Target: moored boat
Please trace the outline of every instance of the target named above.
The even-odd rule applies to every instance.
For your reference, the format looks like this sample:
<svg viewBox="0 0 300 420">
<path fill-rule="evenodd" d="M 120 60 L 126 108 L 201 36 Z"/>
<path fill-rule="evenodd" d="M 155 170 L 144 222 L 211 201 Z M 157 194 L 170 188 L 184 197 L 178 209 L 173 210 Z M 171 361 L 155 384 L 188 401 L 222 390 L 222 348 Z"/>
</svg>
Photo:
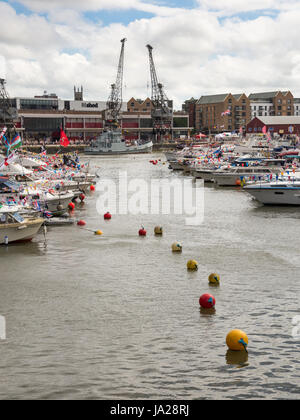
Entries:
<svg viewBox="0 0 300 420">
<path fill-rule="evenodd" d="M 0 205 L 0 244 L 8 244 L 13 242 L 24 241 L 31 241 L 35 236 L 38 232 L 44 222 L 44 219 L 34 216 L 22 216 L 19 212 L 21 208 L 17 206 L 12 206 Z"/>
<path fill-rule="evenodd" d="M 151 140 L 145 143 L 140 143 L 136 141 L 132 144 L 127 144 L 125 140 L 122 136 L 121 131 L 117 130 L 115 131 L 108 131 L 104 132 L 92 142 L 91 146 L 85 149 L 85 155 L 114 155 L 131 154 L 148 153 L 152 152 L 153 144 Z"/>
</svg>

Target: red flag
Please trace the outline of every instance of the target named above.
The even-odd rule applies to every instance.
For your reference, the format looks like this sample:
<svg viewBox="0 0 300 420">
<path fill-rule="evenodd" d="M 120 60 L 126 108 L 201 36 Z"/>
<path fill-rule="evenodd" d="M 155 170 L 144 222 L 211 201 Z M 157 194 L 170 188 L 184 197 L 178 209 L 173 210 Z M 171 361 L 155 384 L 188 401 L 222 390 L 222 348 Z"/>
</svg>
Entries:
<svg viewBox="0 0 300 420">
<path fill-rule="evenodd" d="M 263 134 L 266 134 L 267 132 L 267 128 L 265 125 L 262 130 Z"/>
<path fill-rule="evenodd" d="M 60 142 L 61 146 L 66 147 L 68 147 L 70 143 L 69 142 L 68 138 L 63 130 L 61 128 L 60 138 Z"/>
</svg>

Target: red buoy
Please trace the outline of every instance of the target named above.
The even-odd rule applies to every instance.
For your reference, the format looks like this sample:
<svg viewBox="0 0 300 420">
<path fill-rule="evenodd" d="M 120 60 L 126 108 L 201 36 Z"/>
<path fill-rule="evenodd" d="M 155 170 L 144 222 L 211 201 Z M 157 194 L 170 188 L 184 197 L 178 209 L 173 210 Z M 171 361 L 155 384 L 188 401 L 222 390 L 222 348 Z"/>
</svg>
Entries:
<svg viewBox="0 0 300 420">
<path fill-rule="evenodd" d="M 147 231 L 142 227 L 139 231 L 139 236 L 146 236 L 147 235 Z"/>
<path fill-rule="evenodd" d="M 216 301 L 213 295 L 209 294 L 205 294 L 201 296 L 199 300 L 199 303 L 202 308 L 209 309 L 214 308 L 216 304 Z"/>
<path fill-rule="evenodd" d="M 92 185 L 90 187 L 90 191 L 93 192 L 94 192 L 96 188 L 94 187 L 96 186 Z"/>
<path fill-rule="evenodd" d="M 82 195 L 81 193 L 79 197 L 82 202 L 85 200 L 85 196 L 82 192 Z"/>
<path fill-rule="evenodd" d="M 71 201 L 68 205 L 69 210 L 74 210 L 75 208 L 75 204 L 72 202 Z"/>
<path fill-rule="evenodd" d="M 77 225 L 80 226 L 86 226 L 86 222 L 83 220 L 81 220 L 77 222 Z"/>
<path fill-rule="evenodd" d="M 107 220 L 111 220 L 112 217 L 110 213 L 108 212 L 104 215 L 104 219 Z"/>
</svg>

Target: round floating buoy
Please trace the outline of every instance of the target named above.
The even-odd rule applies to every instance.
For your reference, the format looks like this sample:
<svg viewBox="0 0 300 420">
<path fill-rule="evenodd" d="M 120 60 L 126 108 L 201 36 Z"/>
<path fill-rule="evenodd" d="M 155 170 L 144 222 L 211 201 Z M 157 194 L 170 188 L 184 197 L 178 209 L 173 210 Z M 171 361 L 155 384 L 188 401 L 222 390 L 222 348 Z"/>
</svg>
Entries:
<svg viewBox="0 0 300 420">
<path fill-rule="evenodd" d="M 75 208 L 75 204 L 72 202 L 71 201 L 68 205 L 68 207 L 70 210 L 74 210 Z"/>
<path fill-rule="evenodd" d="M 80 194 L 79 199 L 80 197 L 80 199 L 82 203 L 85 199 L 85 195 L 84 194 Z"/>
<path fill-rule="evenodd" d="M 110 213 L 108 212 L 104 215 L 104 219 L 107 220 L 111 220 L 112 217 Z"/>
<path fill-rule="evenodd" d="M 172 246 L 172 251 L 174 252 L 181 253 L 182 251 L 182 245 L 180 243 L 176 242 L 177 243 L 173 243 Z"/>
<path fill-rule="evenodd" d="M 194 260 L 189 260 L 187 264 L 187 269 L 190 271 L 194 271 L 198 270 L 198 262 Z"/>
<path fill-rule="evenodd" d="M 236 185 L 239 186 L 241 186 L 241 180 L 239 179 L 236 180 Z"/>
<path fill-rule="evenodd" d="M 147 232 L 144 228 L 143 226 L 139 231 L 139 236 L 146 236 L 147 234 Z"/>
<path fill-rule="evenodd" d="M 96 186 L 92 185 L 90 187 L 90 191 L 93 192 L 94 192 L 96 188 L 94 187 Z"/>
<path fill-rule="evenodd" d="M 200 297 L 199 302 L 200 306 L 205 309 L 210 309 L 215 307 L 216 301 L 213 295 L 209 294 L 205 294 Z"/>
<path fill-rule="evenodd" d="M 163 235 L 163 228 L 160 226 L 156 226 L 154 230 L 155 235 Z"/>
<path fill-rule="evenodd" d="M 103 235 L 103 232 L 101 230 L 97 230 L 95 233 L 95 235 L 99 236 Z"/>
<path fill-rule="evenodd" d="M 209 279 L 209 284 L 212 285 L 216 286 L 220 284 L 220 276 L 218 274 L 212 273 L 214 274 L 210 274 Z"/>
<path fill-rule="evenodd" d="M 249 342 L 248 338 L 245 332 L 242 331 L 237 329 L 238 330 L 233 330 L 227 335 L 226 339 L 226 343 L 229 349 L 235 351 L 241 351 L 246 350 L 247 352 L 247 347 Z"/>
<path fill-rule="evenodd" d="M 86 226 L 86 222 L 83 220 L 81 220 L 77 222 L 77 225 L 80 226 Z"/>
</svg>

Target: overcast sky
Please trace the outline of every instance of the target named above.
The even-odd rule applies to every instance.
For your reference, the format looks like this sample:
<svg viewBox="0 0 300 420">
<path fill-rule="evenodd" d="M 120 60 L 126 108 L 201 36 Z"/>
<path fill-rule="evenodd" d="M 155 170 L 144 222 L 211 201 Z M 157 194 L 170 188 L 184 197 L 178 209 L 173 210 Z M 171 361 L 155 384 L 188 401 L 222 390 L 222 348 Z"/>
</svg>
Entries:
<svg viewBox="0 0 300 420">
<path fill-rule="evenodd" d="M 60 97 L 72 99 L 74 84 L 84 86 L 86 100 L 107 100 L 110 84 L 115 81 L 122 37 L 128 39 L 125 52 L 124 99 L 128 101 L 131 97 L 144 98 L 150 94 L 149 85 L 150 79 L 148 53 L 145 46 L 149 43 L 154 47 L 154 56 L 160 81 L 164 84 L 167 96 L 175 101 L 176 108 L 180 108 L 182 102 L 192 96 L 197 98 L 204 94 L 254 92 L 278 90 L 291 90 L 294 95 L 300 97 L 300 53 L 299 44 L 300 0 L 48 0 L 0 0 L 1 31 L 0 36 L 0 77 L 6 77 L 8 90 L 11 96 L 32 96 L 46 91 L 57 93 Z"/>
</svg>

